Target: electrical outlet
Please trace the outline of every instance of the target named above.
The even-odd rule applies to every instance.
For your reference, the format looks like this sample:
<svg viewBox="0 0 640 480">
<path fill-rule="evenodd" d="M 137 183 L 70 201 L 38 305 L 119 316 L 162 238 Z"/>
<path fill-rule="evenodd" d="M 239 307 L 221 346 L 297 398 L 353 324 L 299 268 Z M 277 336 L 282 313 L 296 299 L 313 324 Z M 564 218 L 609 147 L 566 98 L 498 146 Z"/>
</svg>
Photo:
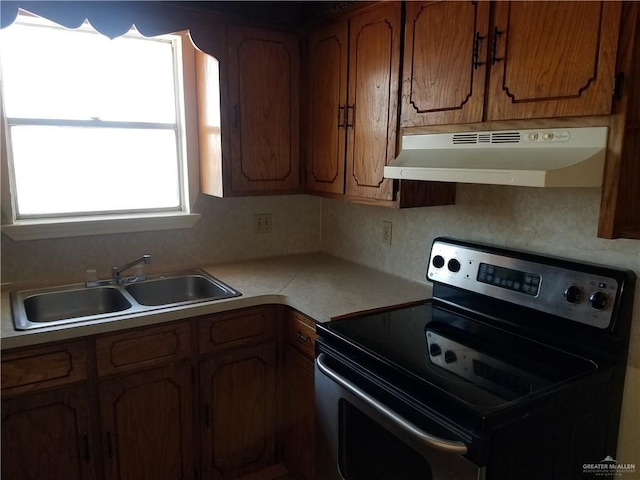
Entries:
<svg viewBox="0 0 640 480">
<path fill-rule="evenodd" d="M 271 233 L 272 227 L 272 213 L 265 213 L 261 214 L 254 214 L 254 226 L 256 234 L 264 234 Z"/>
<path fill-rule="evenodd" d="M 391 245 L 392 241 L 392 222 L 387 221 L 383 221 L 383 235 L 382 239 L 384 244 L 386 244 Z"/>
</svg>

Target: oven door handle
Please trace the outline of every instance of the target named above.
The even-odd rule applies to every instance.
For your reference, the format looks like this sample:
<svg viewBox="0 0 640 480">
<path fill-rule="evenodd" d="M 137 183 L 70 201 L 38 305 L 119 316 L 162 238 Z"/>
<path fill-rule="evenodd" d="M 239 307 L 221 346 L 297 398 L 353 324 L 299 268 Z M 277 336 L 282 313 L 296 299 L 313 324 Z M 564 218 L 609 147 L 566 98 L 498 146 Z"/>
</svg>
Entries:
<svg viewBox="0 0 640 480">
<path fill-rule="evenodd" d="M 438 437 L 426 432 L 365 392 L 358 387 L 329 368 L 324 361 L 325 353 L 320 353 L 316 359 L 316 363 L 320 371 L 327 376 L 363 401 L 378 412 L 398 426 L 409 432 L 427 446 L 443 451 L 463 455 L 467 453 L 467 447 L 463 442 L 449 440 Z"/>
</svg>

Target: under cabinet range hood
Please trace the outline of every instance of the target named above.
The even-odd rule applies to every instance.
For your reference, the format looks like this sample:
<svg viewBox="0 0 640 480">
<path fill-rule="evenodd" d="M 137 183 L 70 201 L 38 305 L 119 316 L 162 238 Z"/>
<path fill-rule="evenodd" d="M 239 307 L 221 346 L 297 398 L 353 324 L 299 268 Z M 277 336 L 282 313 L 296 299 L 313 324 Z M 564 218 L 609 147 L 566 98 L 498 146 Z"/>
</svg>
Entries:
<svg viewBox="0 0 640 480">
<path fill-rule="evenodd" d="M 385 178 L 468 183 L 539 187 L 601 187 L 602 183 L 608 131 L 607 127 L 581 127 L 528 130 L 486 131 L 441 134 L 405 135 L 402 142 L 402 150 L 397 158 L 389 165 L 384 167 Z"/>
</svg>

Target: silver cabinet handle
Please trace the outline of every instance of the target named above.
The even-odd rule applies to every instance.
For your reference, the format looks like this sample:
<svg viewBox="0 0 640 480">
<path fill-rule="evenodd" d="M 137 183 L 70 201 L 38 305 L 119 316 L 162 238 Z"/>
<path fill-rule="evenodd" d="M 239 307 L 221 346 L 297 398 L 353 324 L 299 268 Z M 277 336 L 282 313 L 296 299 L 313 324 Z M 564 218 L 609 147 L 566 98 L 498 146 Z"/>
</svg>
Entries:
<svg viewBox="0 0 640 480">
<path fill-rule="evenodd" d="M 397 425 L 412 434 L 428 446 L 443 451 L 463 455 L 467 453 L 467 448 L 464 443 L 457 441 L 452 441 L 440 438 L 426 432 L 404 418 L 388 407 L 372 397 L 362 390 L 329 368 L 324 361 L 325 354 L 321 353 L 316 359 L 316 363 L 320 371 L 370 406 Z"/>
</svg>

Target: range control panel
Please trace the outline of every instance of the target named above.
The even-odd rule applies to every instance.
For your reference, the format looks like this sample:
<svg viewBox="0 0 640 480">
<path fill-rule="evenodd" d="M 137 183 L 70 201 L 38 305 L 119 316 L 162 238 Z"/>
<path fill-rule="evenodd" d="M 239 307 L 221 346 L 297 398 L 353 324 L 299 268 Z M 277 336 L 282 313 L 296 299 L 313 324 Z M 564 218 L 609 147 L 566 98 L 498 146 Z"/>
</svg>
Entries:
<svg viewBox="0 0 640 480">
<path fill-rule="evenodd" d="M 499 299 L 602 329 L 609 328 L 620 286 L 616 279 L 605 274 L 594 273 L 594 266 L 582 268 L 578 262 L 563 261 L 520 252 L 508 252 L 502 249 L 470 245 L 462 245 L 446 239 L 436 239 L 431 250 L 427 274 L 428 280 Z M 541 261 L 531 260 L 534 256 Z"/>
</svg>

